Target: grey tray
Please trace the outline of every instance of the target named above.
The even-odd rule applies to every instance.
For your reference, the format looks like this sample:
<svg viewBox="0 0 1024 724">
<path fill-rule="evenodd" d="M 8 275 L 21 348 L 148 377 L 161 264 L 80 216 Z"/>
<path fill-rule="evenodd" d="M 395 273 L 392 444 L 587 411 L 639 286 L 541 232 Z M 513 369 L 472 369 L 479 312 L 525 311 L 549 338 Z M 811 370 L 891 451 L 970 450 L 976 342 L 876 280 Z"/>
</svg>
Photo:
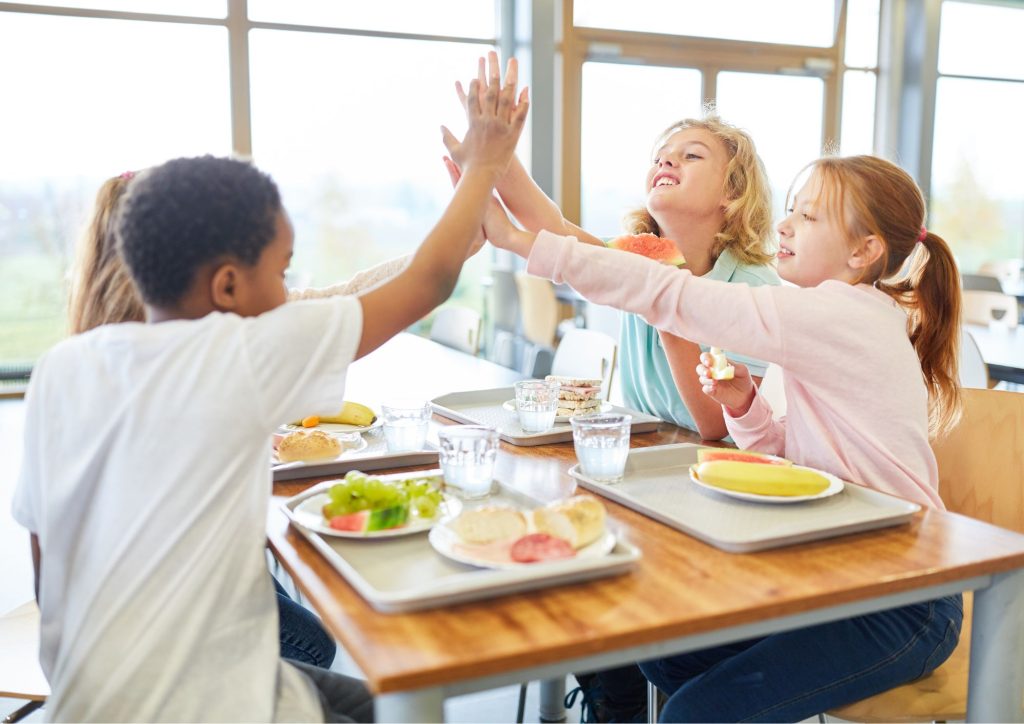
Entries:
<svg viewBox="0 0 1024 724">
<path fill-rule="evenodd" d="M 697 444 L 674 444 L 629 451 L 623 481 L 610 484 L 590 480 L 575 467 L 569 473 L 584 487 L 634 510 L 728 552 L 750 552 L 892 526 L 907 522 L 921 508 L 917 504 L 860 486 L 847 483 L 842 492 L 827 498 L 787 504 L 769 504 L 735 499 L 697 486 L 689 478 L 689 466 L 697 462 Z"/>
<path fill-rule="evenodd" d="M 570 422 L 557 422 L 550 430 L 538 433 L 525 432 L 519 424 L 517 414 L 502 407 L 503 403 L 515 397 L 514 387 L 488 389 L 450 393 L 430 400 L 435 412 L 451 419 L 472 424 L 486 425 L 497 429 L 502 440 L 517 446 L 533 446 L 572 440 L 572 430 Z M 623 407 L 613 406 L 612 411 L 632 415 L 631 433 L 655 432 L 663 420 L 653 416 Z"/>
<path fill-rule="evenodd" d="M 616 546 L 607 555 L 595 558 L 567 559 L 513 569 L 485 569 L 459 563 L 437 553 L 429 543 L 426 531 L 399 537 L 371 539 L 338 538 L 308 530 L 294 521 L 293 509 L 305 499 L 330 487 L 331 482 L 323 482 L 281 503 L 293 525 L 366 600 L 374 608 L 386 614 L 422 610 L 553 586 L 585 581 L 628 572 L 640 558 L 640 550 L 620 537 L 613 521 L 609 519 L 609 530 L 617 534 Z M 482 504 L 509 503 L 524 509 L 536 508 L 541 502 L 497 482 L 492 495 Z M 415 474 L 430 475 L 441 474 L 439 469 Z M 407 478 L 405 473 L 381 478 Z M 464 501 L 465 508 L 474 506 L 477 501 Z"/>
<path fill-rule="evenodd" d="M 437 465 L 439 457 L 436 441 L 436 424 L 431 424 L 427 442 L 424 449 L 420 451 L 393 453 L 388 450 L 380 428 L 362 434 L 368 443 L 366 448 L 337 460 L 322 462 L 305 462 L 285 463 L 273 466 L 273 481 L 280 481 L 343 474 L 351 470 L 370 471 L 418 465 Z"/>
</svg>

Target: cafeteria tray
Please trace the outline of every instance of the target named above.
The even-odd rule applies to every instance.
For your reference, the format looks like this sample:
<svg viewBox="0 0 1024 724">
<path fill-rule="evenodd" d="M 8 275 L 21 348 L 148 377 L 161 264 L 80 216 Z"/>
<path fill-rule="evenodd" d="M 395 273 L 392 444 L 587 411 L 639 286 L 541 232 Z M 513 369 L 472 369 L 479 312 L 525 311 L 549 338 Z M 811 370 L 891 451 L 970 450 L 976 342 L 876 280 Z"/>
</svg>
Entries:
<svg viewBox="0 0 1024 724">
<path fill-rule="evenodd" d="M 509 569 L 480 568 L 456 562 L 437 553 L 429 542 L 427 531 L 399 537 L 368 539 L 341 538 L 322 534 L 304 528 L 295 521 L 293 510 L 305 499 L 329 488 L 332 482 L 326 481 L 280 503 L 292 524 L 373 608 L 386 614 L 423 610 L 626 573 L 635 566 L 641 555 L 639 549 L 625 540 L 609 518 L 608 530 L 616 534 L 615 546 L 607 555 L 593 558 L 571 558 Z M 492 494 L 479 503 L 487 505 L 508 503 L 523 509 L 531 509 L 543 503 L 497 481 Z M 440 470 L 416 472 L 417 476 L 440 475 Z M 385 480 L 406 478 L 408 473 L 380 477 Z M 478 505 L 478 501 L 464 501 L 465 509 Z"/>
<path fill-rule="evenodd" d="M 550 430 L 536 433 L 524 431 L 519 423 L 517 413 L 503 408 L 503 403 L 516 397 L 514 387 L 488 389 L 450 393 L 431 400 L 435 413 L 454 420 L 471 424 L 485 425 L 497 429 L 502 440 L 517 446 L 533 446 L 572 440 L 572 430 L 570 422 L 556 422 Z M 662 419 L 640 412 L 614 405 L 608 414 L 628 414 L 632 416 L 631 433 L 654 432 L 662 422 Z"/>
<path fill-rule="evenodd" d="M 436 424 L 431 424 L 424 450 L 404 452 L 389 452 L 384 438 L 379 428 L 362 434 L 368 444 L 364 449 L 338 459 L 326 461 L 281 463 L 272 467 L 274 482 L 331 475 L 341 475 L 352 470 L 369 471 L 398 468 L 417 465 L 436 465 L 440 457 L 436 443 Z"/>
<path fill-rule="evenodd" d="M 731 498 L 696 485 L 689 480 L 689 467 L 697 462 L 698 445 L 684 443 L 630 450 L 623 479 L 616 483 L 603 483 L 590 479 L 575 467 L 569 471 L 581 486 L 718 548 L 730 552 L 745 553 L 897 525 L 907 522 L 921 508 L 918 504 L 847 482 L 842 491 L 831 497 L 787 504 L 768 504 Z"/>
</svg>

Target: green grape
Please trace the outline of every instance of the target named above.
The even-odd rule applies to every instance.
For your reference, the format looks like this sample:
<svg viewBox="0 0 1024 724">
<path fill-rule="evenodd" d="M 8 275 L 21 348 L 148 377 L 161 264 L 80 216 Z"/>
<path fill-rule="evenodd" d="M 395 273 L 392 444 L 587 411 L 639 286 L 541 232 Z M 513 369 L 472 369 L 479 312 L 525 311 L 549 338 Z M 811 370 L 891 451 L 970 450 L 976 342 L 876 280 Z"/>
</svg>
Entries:
<svg viewBox="0 0 1024 724">
<path fill-rule="evenodd" d="M 435 517 L 437 510 L 437 504 L 433 501 L 426 497 L 419 497 L 414 500 L 412 504 L 416 515 L 421 518 L 427 519 Z"/>
</svg>

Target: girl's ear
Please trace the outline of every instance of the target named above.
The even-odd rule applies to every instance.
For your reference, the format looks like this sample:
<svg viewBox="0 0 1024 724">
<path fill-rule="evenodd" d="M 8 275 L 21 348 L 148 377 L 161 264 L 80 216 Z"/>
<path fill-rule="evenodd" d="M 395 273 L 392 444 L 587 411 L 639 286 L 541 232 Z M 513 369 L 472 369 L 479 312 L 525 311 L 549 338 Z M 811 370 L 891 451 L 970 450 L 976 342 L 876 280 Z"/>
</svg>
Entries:
<svg viewBox="0 0 1024 724">
<path fill-rule="evenodd" d="M 239 270 L 232 264 L 223 264 L 216 269 L 210 279 L 211 302 L 217 311 L 232 311 L 236 309 L 239 303 Z"/>
<path fill-rule="evenodd" d="M 864 238 L 863 242 L 851 254 L 848 263 L 851 268 L 859 270 L 865 270 L 869 269 L 883 256 L 885 246 L 877 236 L 871 235 Z"/>
</svg>

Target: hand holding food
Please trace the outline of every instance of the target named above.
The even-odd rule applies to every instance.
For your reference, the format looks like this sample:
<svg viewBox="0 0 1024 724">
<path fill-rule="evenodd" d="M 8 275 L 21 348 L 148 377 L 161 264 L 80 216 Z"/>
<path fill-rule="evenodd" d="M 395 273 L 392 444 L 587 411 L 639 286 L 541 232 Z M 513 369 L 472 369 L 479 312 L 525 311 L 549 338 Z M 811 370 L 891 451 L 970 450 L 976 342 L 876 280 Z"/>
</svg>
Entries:
<svg viewBox="0 0 1024 724">
<path fill-rule="evenodd" d="M 700 356 L 701 363 L 696 368 L 704 393 L 726 408 L 730 415 L 738 417 L 746 413 L 749 409 L 756 392 L 748 368 L 744 365 L 737 363 L 733 365 L 726 364 L 731 373 L 724 370 L 719 360 L 717 372 L 714 367 L 716 363 L 711 354 L 703 352 Z M 713 374 L 721 376 L 717 378 Z"/>
<path fill-rule="evenodd" d="M 708 353 L 712 363 L 709 369 L 709 376 L 715 380 L 730 380 L 734 378 L 735 368 L 730 364 L 723 351 L 716 347 L 711 347 Z"/>
<path fill-rule="evenodd" d="M 649 233 L 621 235 L 607 243 L 608 247 L 641 255 L 664 264 L 677 267 L 685 264 L 685 258 L 676 245 L 674 241 Z"/>
</svg>

